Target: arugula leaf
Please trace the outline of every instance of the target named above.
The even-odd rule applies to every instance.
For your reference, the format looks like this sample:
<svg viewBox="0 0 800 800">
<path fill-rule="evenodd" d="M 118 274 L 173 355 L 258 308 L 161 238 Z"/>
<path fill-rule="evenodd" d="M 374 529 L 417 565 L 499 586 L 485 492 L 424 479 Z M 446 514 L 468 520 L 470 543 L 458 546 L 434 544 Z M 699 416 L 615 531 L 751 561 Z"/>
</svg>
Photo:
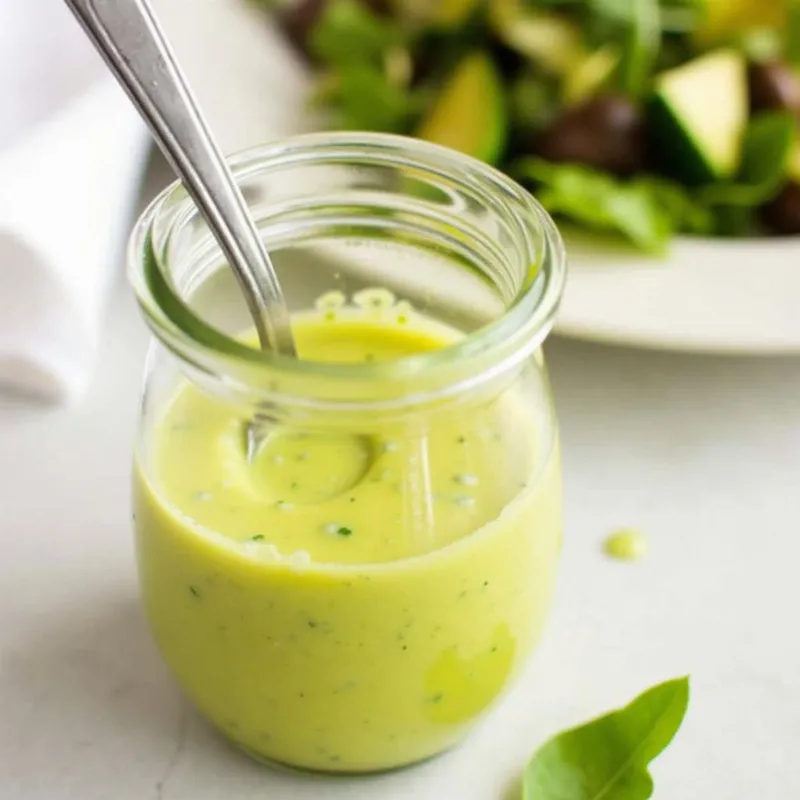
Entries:
<svg viewBox="0 0 800 800">
<path fill-rule="evenodd" d="M 398 133 L 405 132 L 410 115 L 414 109 L 413 96 L 390 80 L 383 70 L 366 64 L 351 64 L 343 67 L 337 72 L 325 79 L 315 99 L 316 105 L 329 108 L 333 113 L 333 123 L 342 129 Z"/>
<path fill-rule="evenodd" d="M 342 66 L 357 63 L 378 63 L 389 48 L 402 42 L 403 32 L 396 23 L 378 16 L 365 5 L 357 0 L 329 0 L 309 39 L 309 50 L 318 59 L 330 66 Z"/>
<path fill-rule="evenodd" d="M 633 97 L 640 97 L 648 85 L 660 50 L 662 35 L 661 12 L 659 0 L 586 0 L 588 13 L 595 18 L 595 27 L 599 24 L 598 35 L 607 40 L 620 40 L 624 42 L 619 72 L 621 91 Z"/>
<path fill-rule="evenodd" d="M 652 796 L 653 782 L 647 767 L 670 743 L 679 729 L 687 710 L 689 697 L 689 678 L 680 678 L 659 685 L 641 695 L 625 708 L 563 733 L 546 743 L 533 757 L 525 772 L 523 800 L 646 800 Z"/>
<path fill-rule="evenodd" d="M 621 181 L 606 173 L 576 164 L 555 164 L 535 158 L 524 158 L 512 165 L 511 171 L 521 181 L 536 184 L 538 199 L 548 211 L 595 230 L 619 233 L 642 250 L 656 254 L 664 253 L 673 235 L 679 231 L 699 233 L 709 232 L 712 227 L 712 220 L 706 209 L 695 203 L 683 187 L 660 178 L 644 175 L 629 181 Z"/>
<path fill-rule="evenodd" d="M 541 187 L 537 196 L 547 210 L 593 229 L 620 233 L 641 249 L 655 253 L 663 253 L 674 230 L 669 216 L 654 198 L 639 188 L 617 182 L 611 176 L 576 165 L 549 165 L 545 172 L 541 165 L 536 169 L 527 171 L 527 177 L 537 180 Z"/>
<path fill-rule="evenodd" d="M 626 46 L 623 53 L 623 60 L 620 68 L 623 90 L 633 97 L 641 97 L 648 86 L 659 52 L 661 41 L 661 26 L 659 0 L 630 0 L 632 13 L 632 21 L 628 28 Z"/>
<path fill-rule="evenodd" d="M 765 194 L 769 195 L 766 199 L 771 199 L 784 180 L 788 164 L 796 138 L 796 129 L 797 123 L 793 112 L 786 111 L 761 114 L 752 119 L 745 134 L 740 175 L 742 180 L 752 186 L 760 186 Z"/>
<path fill-rule="evenodd" d="M 689 192 L 682 184 L 656 176 L 646 175 L 636 180 L 647 186 L 657 200 L 667 212 L 673 221 L 676 231 L 689 234 L 700 235 L 711 233 L 714 227 L 714 219 L 709 209 L 704 205 L 696 201 Z"/>
<path fill-rule="evenodd" d="M 796 138 L 796 121 L 793 113 L 781 111 L 761 114 L 753 118 L 745 135 L 740 173 L 737 181 L 715 184 L 702 188 L 699 193 L 700 200 L 708 205 L 725 206 L 757 207 L 773 199 L 786 181 L 786 170 Z"/>
<path fill-rule="evenodd" d="M 538 188 L 537 195 L 547 210 L 591 229 L 619 233 L 642 250 L 656 254 L 663 254 L 675 233 L 710 234 L 732 237 L 752 234 L 758 225 L 755 210 L 773 198 L 785 183 L 787 166 L 796 137 L 796 122 L 791 112 L 772 112 L 754 117 L 745 136 L 741 171 L 736 182 L 717 183 L 700 189 L 693 195 L 682 185 L 655 176 L 641 175 L 627 182 L 618 180 L 608 174 L 575 164 L 559 165 L 527 157 L 514 165 L 515 173 L 521 180 L 534 183 Z"/>
</svg>

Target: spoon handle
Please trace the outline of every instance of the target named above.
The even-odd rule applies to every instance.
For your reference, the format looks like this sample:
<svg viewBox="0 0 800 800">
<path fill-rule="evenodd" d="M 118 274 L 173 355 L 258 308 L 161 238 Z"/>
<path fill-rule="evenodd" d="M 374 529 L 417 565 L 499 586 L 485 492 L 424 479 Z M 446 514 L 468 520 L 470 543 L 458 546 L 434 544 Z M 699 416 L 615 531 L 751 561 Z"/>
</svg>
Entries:
<svg viewBox="0 0 800 800">
<path fill-rule="evenodd" d="M 168 42 L 147 0 L 65 0 L 149 126 L 154 138 L 216 236 L 242 288 L 262 346 L 287 355 L 296 355 L 288 309 L 269 257 L 250 215 L 243 197 L 222 154 L 213 139 Z"/>
</svg>

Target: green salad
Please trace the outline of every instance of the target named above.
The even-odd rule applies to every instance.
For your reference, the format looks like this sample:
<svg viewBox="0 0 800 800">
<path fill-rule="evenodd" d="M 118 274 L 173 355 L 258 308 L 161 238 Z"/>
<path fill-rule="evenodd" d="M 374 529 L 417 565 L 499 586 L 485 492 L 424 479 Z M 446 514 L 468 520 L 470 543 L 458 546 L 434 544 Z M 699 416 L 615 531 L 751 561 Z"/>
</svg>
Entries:
<svg viewBox="0 0 800 800">
<path fill-rule="evenodd" d="M 285 0 L 265 0 L 274 8 L 288 37 L 314 65 L 318 78 L 312 102 L 330 128 L 369 130 L 413 135 L 457 149 L 496 166 L 531 188 L 550 213 L 579 227 L 621 236 L 643 251 L 662 254 L 677 233 L 726 237 L 800 234 L 800 0 Z"/>
</svg>

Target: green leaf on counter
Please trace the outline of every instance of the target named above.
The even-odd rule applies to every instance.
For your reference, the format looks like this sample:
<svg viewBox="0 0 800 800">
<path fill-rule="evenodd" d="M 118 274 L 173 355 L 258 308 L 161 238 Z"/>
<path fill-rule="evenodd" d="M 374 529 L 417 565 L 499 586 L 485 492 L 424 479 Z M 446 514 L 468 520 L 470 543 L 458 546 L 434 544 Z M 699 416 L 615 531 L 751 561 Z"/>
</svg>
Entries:
<svg viewBox="0 0 800 800">
<path fill-rule="evenodd" d="M 672 236 L 679 231 L 702 233 L 712 229 L 712 220 L 706 210 L 696 204 L 681 186 L 653 176 L 640 176 L 628 181 L 619 180 L 606 173 L 576 164 L 556 164 L 535 158 L 525 158 L 517 162 L 512 169 L 513 174 L 524 183 L 535 184 L 537 198 L 550 213 L 561 216 L 591 229 L 620 234 L 642 250 L 656 254 L 664 254 Z"/>
<path fill-rule="evenodd" d="M 535 753 L 526 770 L 524 778 L 523 800 L 646 800 L 652 796 L 654 785 L 648 766 L 670 744 L 680 727 L 688 707 L 689 695 L 689 678 L 680 678 L 659 685 L 641 695 L 625 708 L 558 735 Z"/>
<path fill-rule="evenodd" d="M 402 42 L 402 32 L 395 23 L 381 18 L 358 0 L 329 0 L 308 41 L 310 52 L 325 64 L 336 66 L 371 63 L 379 63 L 388 49 Z"/>
<path fill-rule="evenodd" d="M 796 137 L 796 121 L 793 113 L 781 111 L 760 114 L 752 120 L 745 135 L 740 173 L 736 182 L 709 185 L 698 192 L 700 200 L 708 205 L 752 208 L 762 205 L 773 199 L 787 179 L 787 168 Z"/>
</svg>

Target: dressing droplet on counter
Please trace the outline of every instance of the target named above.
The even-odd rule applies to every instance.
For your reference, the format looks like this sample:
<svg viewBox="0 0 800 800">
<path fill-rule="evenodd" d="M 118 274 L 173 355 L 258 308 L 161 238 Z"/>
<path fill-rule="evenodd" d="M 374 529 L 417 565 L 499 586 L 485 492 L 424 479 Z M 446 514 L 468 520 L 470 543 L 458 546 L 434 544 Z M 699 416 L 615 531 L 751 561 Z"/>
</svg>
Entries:
<svg viewBox="0 0 800 800">
<path fill-rule="evenodd" d="M 621 529 L 611 534 L 605 541 L 603 547 L 605 553 L 612 558 L 623 561 L 638 561 L 646 555 L 648 548 L 648 540 L 644 534 L 634 529 Z"/>
</svg>

